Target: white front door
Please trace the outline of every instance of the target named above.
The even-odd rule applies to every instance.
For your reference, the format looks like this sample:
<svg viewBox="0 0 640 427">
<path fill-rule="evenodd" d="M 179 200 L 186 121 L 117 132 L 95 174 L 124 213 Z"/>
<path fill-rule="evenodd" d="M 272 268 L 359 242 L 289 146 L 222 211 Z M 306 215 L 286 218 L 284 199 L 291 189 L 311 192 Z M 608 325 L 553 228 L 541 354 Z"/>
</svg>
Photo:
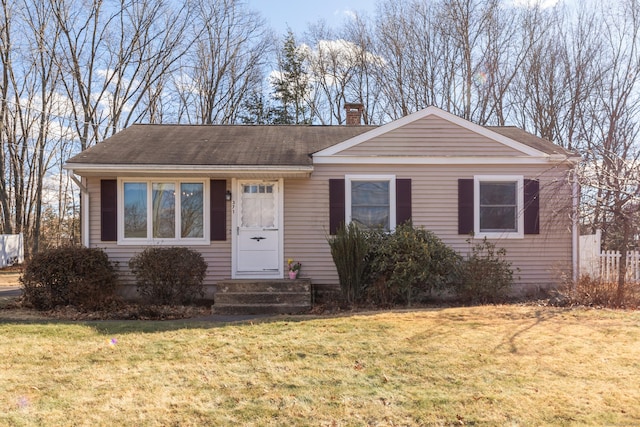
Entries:
<svg viewBox="0 0 640 427">
<path fill-rule="evenodd" d="M 281 265 L 280 198 L 279 181 L 246 180 L 248 181 L 238 181 L 236 191 L 238 202 L 235 211 L 236 226 L 235 253 L 235 276 L 239 278 L 245 277 L 252 278 L 282 277 Z"/>
</svg>

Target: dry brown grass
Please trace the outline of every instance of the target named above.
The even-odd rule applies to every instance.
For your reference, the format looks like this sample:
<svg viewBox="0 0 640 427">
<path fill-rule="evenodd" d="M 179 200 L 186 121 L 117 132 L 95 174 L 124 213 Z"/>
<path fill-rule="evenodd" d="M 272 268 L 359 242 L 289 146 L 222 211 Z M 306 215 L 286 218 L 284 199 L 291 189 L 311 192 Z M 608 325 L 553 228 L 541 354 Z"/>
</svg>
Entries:
<svg viewBox="0 0 640 427">
<path fill-rule="evenodd" d="M 329 426 L 374 425 L 640 425 L 640 313 L 602 310 L 571 310 L 543 307 L 485 306 L 477 307 L 377 313 L 328 318 L 277 318 L 260 322 L 223 325 L 193 322 L 0 323 L 0 425 L 325 425 Z"/>
<path fill-rule="evenodd" d="M 21 272 L 7 271 L 0 271 L 0 289 L 4 287 L 11 287 L 20 286 L 19 279 L 22 273 Z"/>
</svg>

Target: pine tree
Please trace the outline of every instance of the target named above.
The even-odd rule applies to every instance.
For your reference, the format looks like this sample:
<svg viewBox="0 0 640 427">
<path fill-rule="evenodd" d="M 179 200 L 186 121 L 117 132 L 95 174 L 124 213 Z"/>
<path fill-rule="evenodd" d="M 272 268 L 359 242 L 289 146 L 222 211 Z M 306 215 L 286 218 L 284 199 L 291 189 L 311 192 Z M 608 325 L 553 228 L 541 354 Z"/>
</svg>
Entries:
<svg viewBox="0 0 640 427">
<path fill-rule="evenodd" d="M 254 124 L 258 125 L 273 124 L 279 124 L 279 111 L 270 104 L 269 100 L 264 100 L 264 96 L 261 92 L 255 91 L 243 102 L 242 108 L 243 112 L 239 114 L 239 119 L 242 124 Z"/>
<path fill-rule="evenodd" d="M 310 124 L 312 120 L 308 103 L 312 88 L 309 76 L 305 69 L 306 54 L 300 46 L 296 46 L 295 38 L 291 30 L 289 30 L 283 46 L 279 60 L 279 73 L 271 79 L 274 97 L 280 104 L 275 110 L 274 123 L 281 124 Z"/>
</svg>

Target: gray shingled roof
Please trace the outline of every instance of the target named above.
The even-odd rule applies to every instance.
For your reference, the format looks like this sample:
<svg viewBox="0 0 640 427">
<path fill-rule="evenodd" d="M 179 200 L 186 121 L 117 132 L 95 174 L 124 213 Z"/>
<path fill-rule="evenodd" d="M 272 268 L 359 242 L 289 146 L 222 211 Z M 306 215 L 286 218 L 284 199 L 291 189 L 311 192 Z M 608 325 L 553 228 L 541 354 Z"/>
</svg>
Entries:
<svg viewBox="0 0 640 427">
<path fill-rule="evenodd" d="M 91 165 L 174 165 L 247 166 L 312 166 L 311 154 L 376 128 L 376 126 L 243 125 L 167 125 L 135 124 L 100 143 L 71 158 L 67 162 L 70 167 L 80 164 Z M 573 156 L 561 147 L 515 127 L 486 127 L 490 130 L 550 155 L 558 154 Z"/>
<path fill-rule="evenodd" d="M 264 126 L 252 125 L 148 125 L 136 124 L 75 156 L 68 160 L 68 164 L 179 165 L 191 165 L 304 166 L 312 165 L 310 154 L 351 138 L 375 128 L 374 126 L 343 126 L 271 125 Z"/>
<path fill-rule="evenodd" d="M 576 154 L 566 150 L 562 147 L 516 127 L 510 126 L 499 127 L 497 126 L 486 126 L 487 129 L 536 149 L 546 154 L 552 155 L 557 154 L 569 156 L 569 157 L 576 156 Z"/>
</svg>

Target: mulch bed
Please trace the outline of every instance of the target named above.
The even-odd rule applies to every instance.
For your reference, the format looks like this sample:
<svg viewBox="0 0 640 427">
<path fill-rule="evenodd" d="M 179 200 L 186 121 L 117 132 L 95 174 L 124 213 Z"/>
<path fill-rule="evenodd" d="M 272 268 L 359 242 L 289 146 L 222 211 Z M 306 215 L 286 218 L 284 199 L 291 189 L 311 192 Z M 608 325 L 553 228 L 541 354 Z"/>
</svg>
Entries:
<svg viewBox="0 0 640 427">
<path fill-rule="evenodd" d="M 94 320 L 176 320 L 207 316 L 211 314 L 211 307 L 199 306 L 168 306 L 162 305 L 128 304 L 123 303 L 109 309 L 96 311 L 86 310 L 72 306 L 60 306 L 50 310 L 40 311 L 24 305 L 19 298 L 0 307 L 0 318 L 5 320 L 13 318 L 19 319 L 30 318 L 36 318 L 77 321 Z"/>
</svg>

